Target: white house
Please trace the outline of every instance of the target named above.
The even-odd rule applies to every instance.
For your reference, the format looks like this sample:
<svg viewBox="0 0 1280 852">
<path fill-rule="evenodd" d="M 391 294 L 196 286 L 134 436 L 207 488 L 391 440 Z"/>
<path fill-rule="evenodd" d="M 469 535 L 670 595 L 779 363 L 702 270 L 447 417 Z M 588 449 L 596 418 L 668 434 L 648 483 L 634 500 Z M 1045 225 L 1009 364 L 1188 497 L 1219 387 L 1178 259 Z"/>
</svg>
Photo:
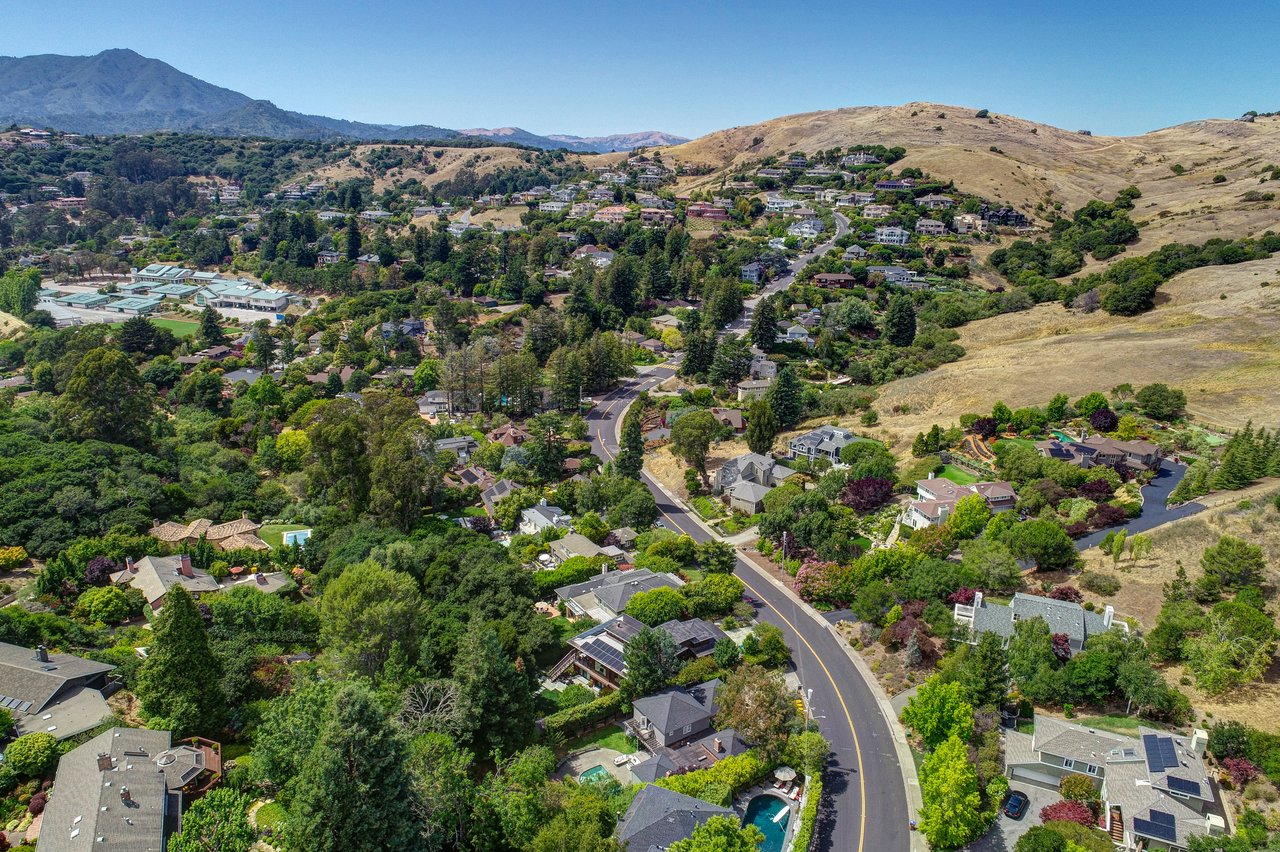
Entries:
<svg viewBox="0 0 1280 852">
<path fill-rule="evenodd" d="M 888 245 L 897 245 L 901 246 L 906 245 L 910 242 L 911 236 L 910 232 L 902 228 L 894 226 L 876 227 L 873 239 L 877 244 Z"/>
</svg>

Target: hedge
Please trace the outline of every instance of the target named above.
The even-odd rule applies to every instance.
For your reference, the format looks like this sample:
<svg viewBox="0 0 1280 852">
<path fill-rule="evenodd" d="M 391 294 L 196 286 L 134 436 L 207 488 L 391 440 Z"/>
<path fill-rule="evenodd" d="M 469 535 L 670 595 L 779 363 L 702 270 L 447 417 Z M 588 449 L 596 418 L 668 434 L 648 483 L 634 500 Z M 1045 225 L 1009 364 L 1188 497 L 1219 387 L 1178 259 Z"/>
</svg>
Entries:
<svg viewBox="0 0 1280 852">
<path fill-rule="evenodd" d="M 739 755 L 727 757 L 710 767 L 679 775 L 670 776 L 656 781 L 657 785 L 670 790 L 717 804 L 722 797 L 725 786 L 735 795 L 765 778 L 772 767 L 761 759 L 751 750 Z"/>
<path fill-rule="evenodd" d="M 623 704 L 621 692 L 615 690 L 588 703 L 561 710 L 546 717 L 543 721 L 544 738 L 553 741 L 563 740 L 578 735 L 591 726 L 607 719 L 619 712 Z"/>
<path fill-rule="evenodd" d="M 807 852 L 811 842 L 817 815 L 818 808 L 823 790 L 821 775 L 815 775 L 808 780 L 807 798 L 800 815 L 800 825 L 796 833 L 792 848 L 797 852 Z"/>
</svg>

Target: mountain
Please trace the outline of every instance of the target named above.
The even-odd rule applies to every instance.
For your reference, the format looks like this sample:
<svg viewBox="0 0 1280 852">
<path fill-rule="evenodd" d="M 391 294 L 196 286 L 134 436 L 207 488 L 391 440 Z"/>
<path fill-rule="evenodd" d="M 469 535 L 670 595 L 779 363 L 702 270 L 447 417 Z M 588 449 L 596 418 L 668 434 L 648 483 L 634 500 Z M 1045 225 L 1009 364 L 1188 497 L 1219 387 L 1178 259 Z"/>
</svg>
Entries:
<svg viewBox="0 0 1280 852">
<path fill-rule="evenodd" d="M 257 136 L 288 139 L 352 139 L 366 141 L 413 140 L 451 140 L 466 135 L 483 136 L 497 141 L 547 149 L 563 148 L 581 152 L 601 152 L 688 141 L 680 137 L 655 131 L 599 137 L 540 136 L 518 128 L 461 131 L 425 124 L 406 125 L 370 124 L 283 110 L 272 103 L 204 82 L 159 60 L 144 57 L 129 49 L 112 49 L 93 56 L 40 55 L 23 57 L 0 57 L 0 125 L 19 123 L 89 134 L 135 133 L 161 130 L 195 132 L 229 136 Z"/>
<path fill-rule="evenodd" d="M 481 137 L 546 149 L 562 148 L 581 153 L 605 153 L 613 151 L 629 151 L 642 147 L 670 146 L 690 141 L 686 138 L 659 131 L 648 131 L 592 137 L 557 134 L 543 136 L 515 127 L 492 128 L 494 129 L 478 128 L 459 130 L 463 135 Z"/>
</svg>

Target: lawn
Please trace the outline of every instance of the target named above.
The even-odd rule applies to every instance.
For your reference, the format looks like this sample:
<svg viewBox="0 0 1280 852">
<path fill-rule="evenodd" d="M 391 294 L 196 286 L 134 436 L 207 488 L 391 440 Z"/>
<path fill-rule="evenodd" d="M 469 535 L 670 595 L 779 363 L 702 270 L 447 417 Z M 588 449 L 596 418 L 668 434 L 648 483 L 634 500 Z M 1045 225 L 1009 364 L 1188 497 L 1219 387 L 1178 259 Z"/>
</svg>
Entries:
<svg viewBox="0 0 1280 852">
<path fill-rule="evenodd" d="M 262 830 L 271 832 L 282 828 L 286 814 L 285 808 L 277 802 L 269 802 L 258 809 L 254 816 L 257 826 Z"/>
<path fill-rule="evenodd" d="M 997 448 L 1002 445 L 1011 444 L 1028 448 L 1035 449 L 1035 441 L 1029 439 L 1017 438 L 1000 438 L 994 442 L 994 447 Z"/>
<path fill-rule="evenodd" d="M 285 532 L 297 531 L 309 528 L 305 525 L 293 524 L 272 524 L 262 526 L 259 532 L 259 537 L 273 548 L 282 546 L 283 536 Z"/>
<path fill-rule="evenodd" d="M 1133 735 L 1139 727 L 1145 725 L 1150 727 L 1151 723 L 1136 716 L 1129 716 L 1118 713 L 1114 713 L 1099 716 L 1082 717 L 1071 721 L 1086 728 L 1094 728 L 1122 735 Z"/>
<path fill-rule="evenodd" d="M 199 322 L 159 318 L 150 318 L 153 325 L 159 328 L 169 329 L 177 338 L 185 338 L 197 333 L 200 326 Z M 240 329 L 237 325 L 223 328 L 228 334 L 239 333 Z M 124 323 L 112 323 L 111 327 L 120 327 Z"/>
<path fill-rule="evenodd" d="M 634 739 L 626 735 L 622 729 L 611 725 L 567 743 L 566 747 L 570 752 L 587 747 L 598 747 L 610 749 L 623 753 L 630 753 L 637 750 L 638 744 Z"/>
<path fill-rule="evenodd" d="M 710 498 L 705 496 L 700 496 L 692 499 L 691 503 L 695 509 L 704 520 L 713 520 L 724 516 L 725 513 L 718 503 Z"/>
<path fill-rule="evenodd" d="M 977 477 L 960 467 L 952 464 L 946 464 L 939 475 L 951 481 L 957 485 L 968 485 L 977 482 Z"/>
</svg>

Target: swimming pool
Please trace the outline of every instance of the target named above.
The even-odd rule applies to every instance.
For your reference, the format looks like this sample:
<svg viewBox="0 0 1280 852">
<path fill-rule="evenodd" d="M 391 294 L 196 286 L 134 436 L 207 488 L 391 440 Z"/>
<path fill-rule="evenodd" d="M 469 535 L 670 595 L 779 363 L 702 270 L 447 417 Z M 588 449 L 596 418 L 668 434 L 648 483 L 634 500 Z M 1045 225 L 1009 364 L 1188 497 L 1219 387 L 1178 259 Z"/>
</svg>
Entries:
<svg viewBox="0 0 1280 852">
<path fill-rule="evenodd" d="M 606 781 L 612 777 L 608 770 L 602 765 L 596 765 L 582 772 L 579 776 L 579 781 L 584 783 L 589 782 Z"/>
<path fill-rule="evenodd" d="M 753 824 L 761 831 L 765 838 L 760 847 L 760 852 L 783 852 L 786 830 L 790 815 L 788 805 L 779 798 L 768 794 L 761 794 L 753 798 L 749 803 L 743 819 L 743 825 Z"/>
<path fill-rule="evenodd" d="M 1051 434 L 1052 434 L 1061 441 L 1074 443 L 1077 439 L 1067 433 L 1060 430 L 1053 430 Z"/>
</svg>

